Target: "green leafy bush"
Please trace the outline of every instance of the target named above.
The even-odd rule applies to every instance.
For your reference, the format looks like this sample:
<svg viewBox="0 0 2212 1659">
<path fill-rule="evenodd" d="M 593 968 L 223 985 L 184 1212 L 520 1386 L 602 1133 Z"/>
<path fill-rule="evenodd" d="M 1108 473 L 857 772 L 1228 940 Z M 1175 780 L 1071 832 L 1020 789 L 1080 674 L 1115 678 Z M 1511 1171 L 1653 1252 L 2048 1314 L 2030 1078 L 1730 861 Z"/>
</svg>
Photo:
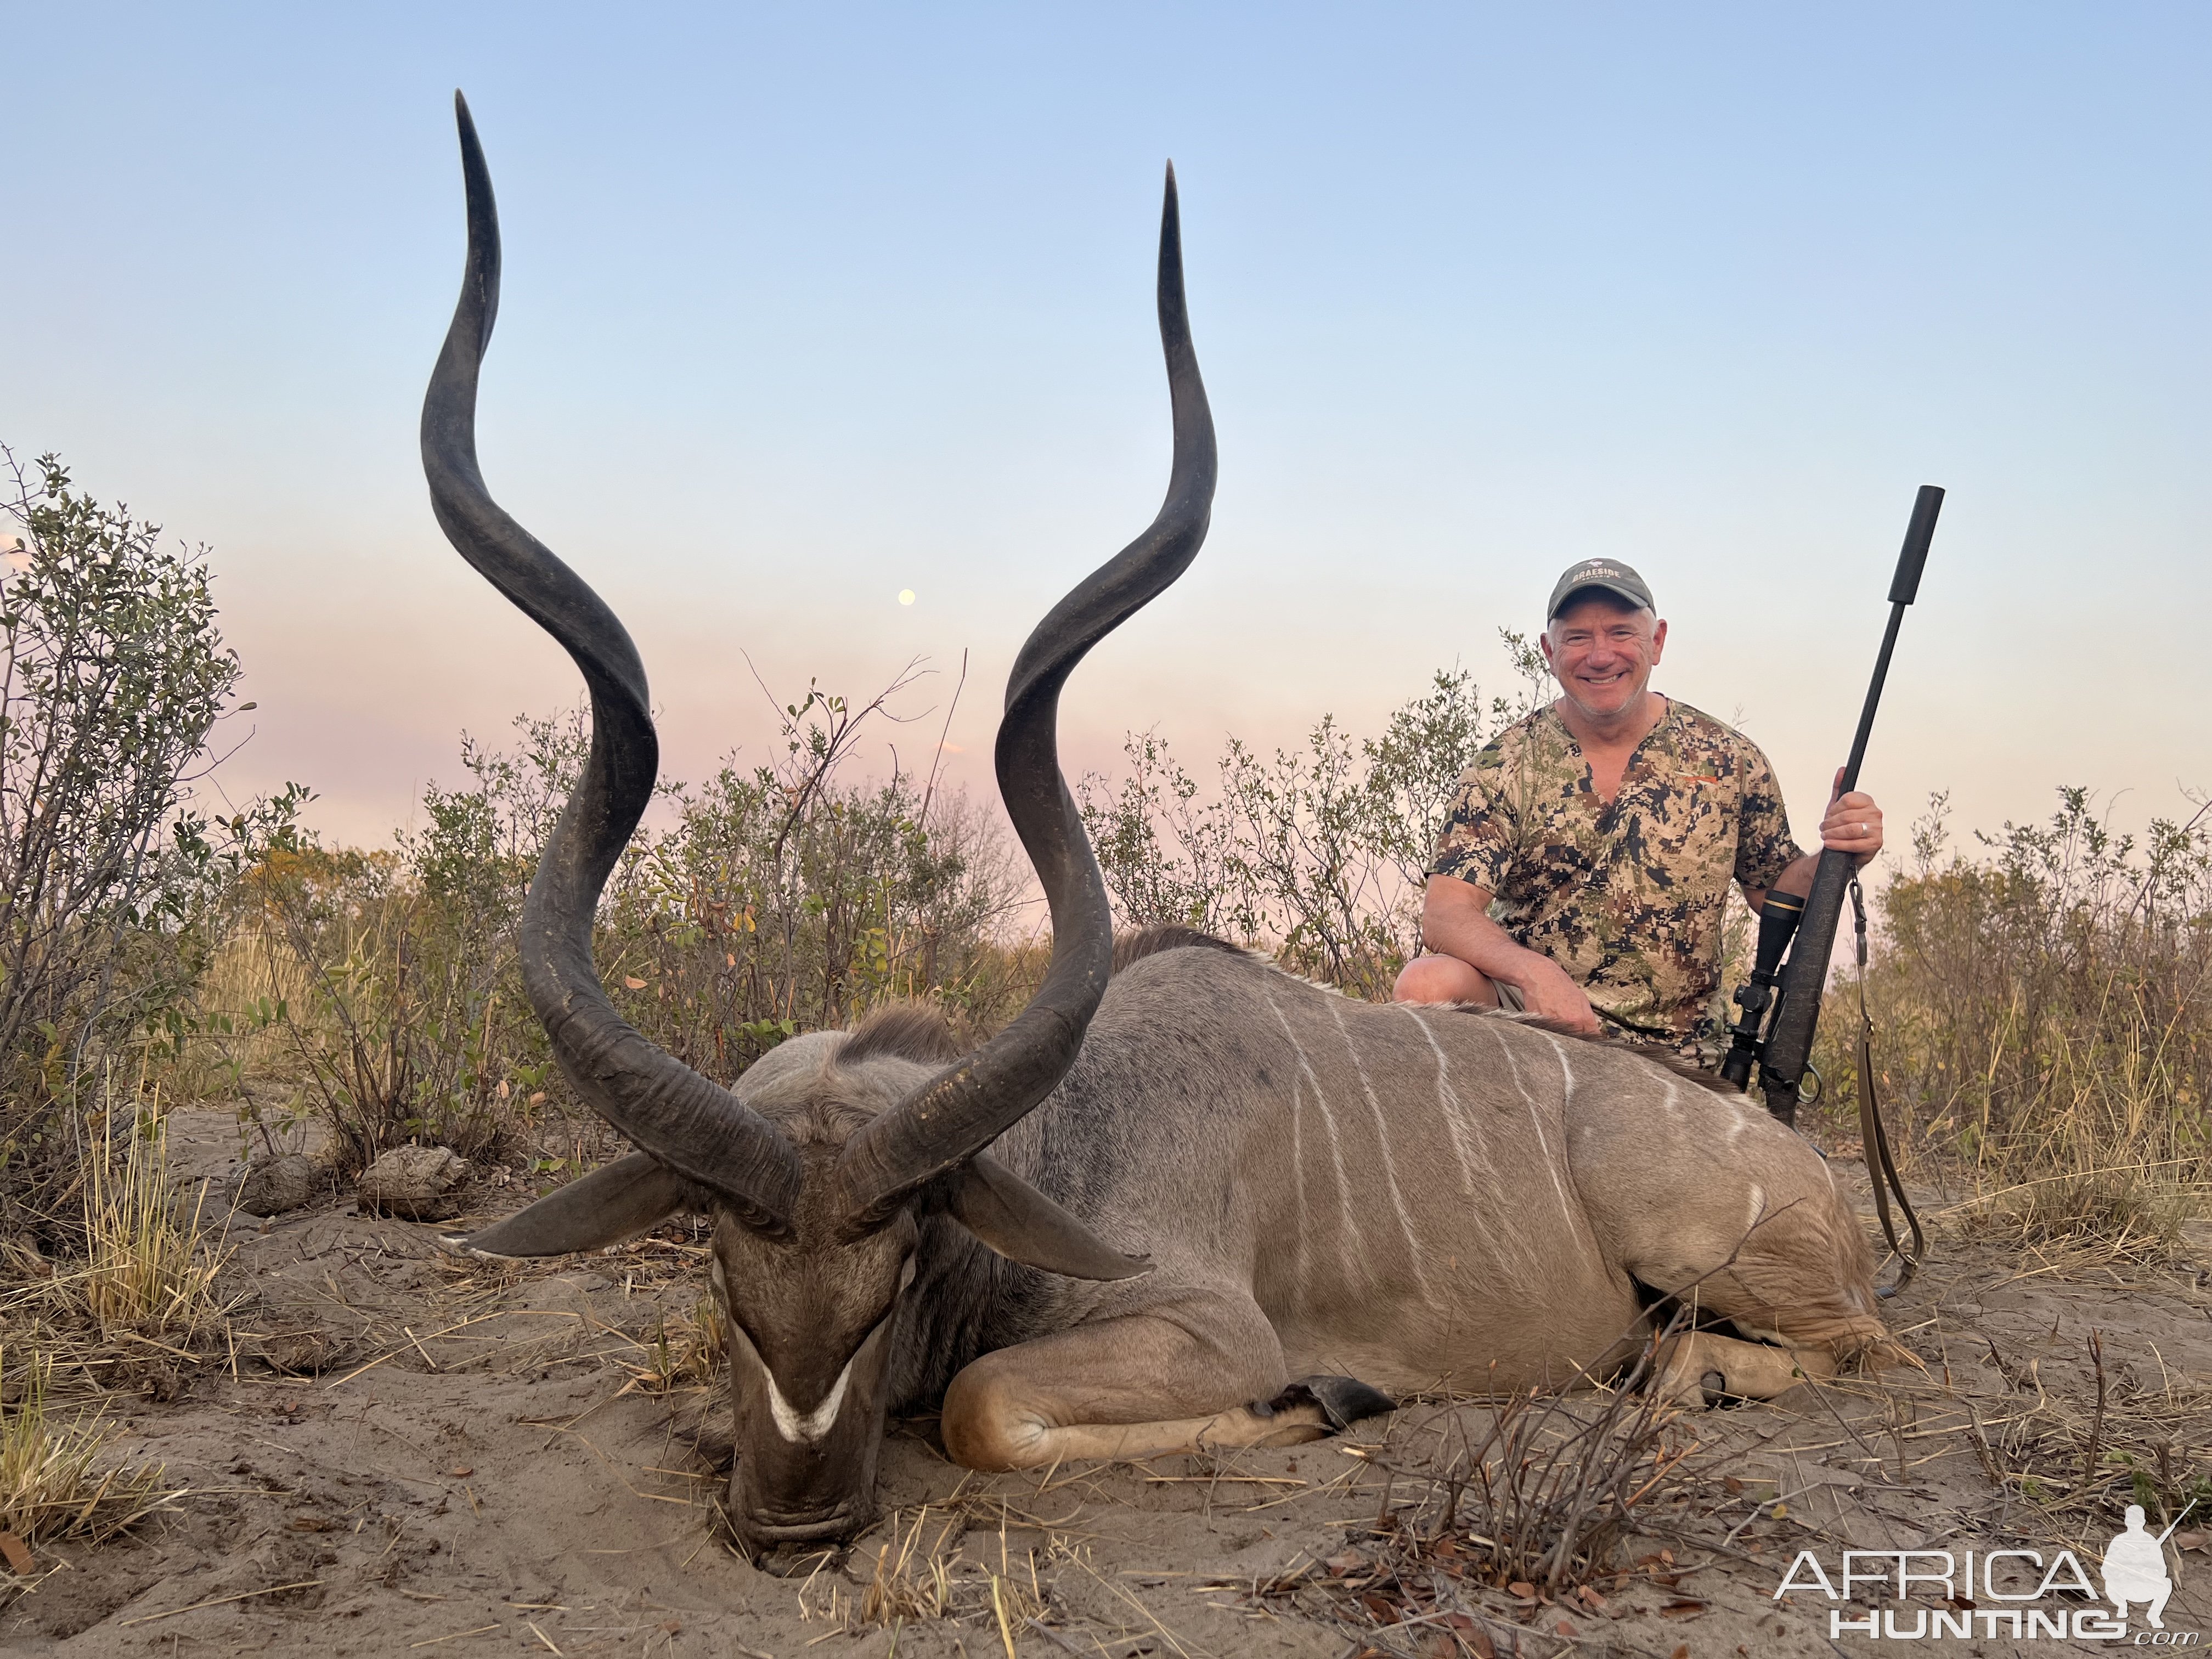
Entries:
<svg viewBox="0 0 2212 1659">
<path fill-rule="evenodd" d="M 886 781 L 846 782 L 838 775 L 860 720 L 881 708 L 812 690 L 785 710 L 782 750 L 775 763 L 745 768 L 733 756 L 705 785 L 664 784 L 659 809 L 620 860 L 600 909 L 596 950 L 603 981 L 627 1019 L 690 1065 L 724 1081 L 797 1031 L 842 1024 L 888 999 L 933 1000 L 964 1026 L 989 1027 L 1019 1006 L 1037 971 L 1018 930 L 1028 887 L 995 823 L 968 802 L 902 772 Z M 549 719 L 517 718 L 515 745 L 499 750 L 463 738 L 463 785 L 425 790 L 422 827 L 381 852 L 328 848 L 297 830 L 271 843 L 239 884 L 239 925 L 204 1018 L 208 1045 L 225 1049 L 245 1116 L 268 1127 L 271 1079 L 290 1077 L 289 1116 L 319 1116 L 337 1165 L 356 1170 L 392 1146 L 427 1140 L 482 1159 L 532 1147 L 546 1163 L 544 1111 L 568 1103 L 520 983 L 514 933 L 540 852 L 588 752 L 589 726 L 581 711 Z"/>
<path fill-rule="evenodd" d="M 1126 769 L 1118 780 L 1092 773 L 1079 785 L 1078 797 L 1121 922 L 1132 927 L 1175 921 L 1224 933 L 1274 951 L 1285 965 L 1365 997 L 1384 996 L 1402 963 L 1419 949 L 1419 905 L 1424 878 L 1464 768 L 1490 736 L 1530 710 L 1544 670 L 1522 638 L 1504 636 L 1527 686 L 1517 699 L 1484 698 L 1467 670 L 1438 671 L 1425 692 L 1394 710 L 1381 737 L 1357 740 L 1327 714 L 1311 730 L 1304 746 L 1264 757 L 1232 735 L 1216 763 L 1214 791 L 1206 794 L 1155 732 L 1132 733 L 1125 742 Z"/>
<path fill-rule="evenodd" d="M 185 1003 L 212 945 L 222 900 L 270 822 L 266 805 L 220 818 L 195 807 L 192 787 L 210 768 L 210 738 L 235 690 L 240 668 L 220 634 L 204 551 L 163 549 L 158 527 L 75 489 L 62 462 L 49 454 L 27 471 L 0 447 L 7 485 L 0 507 L 15 526 L 0 580 L 0 1161 L 12 1193 L 69 1139 L 54 1135 L 55 1114 L 70 1103 L 90 1057 L 171 1018 Z"/>
</svg>

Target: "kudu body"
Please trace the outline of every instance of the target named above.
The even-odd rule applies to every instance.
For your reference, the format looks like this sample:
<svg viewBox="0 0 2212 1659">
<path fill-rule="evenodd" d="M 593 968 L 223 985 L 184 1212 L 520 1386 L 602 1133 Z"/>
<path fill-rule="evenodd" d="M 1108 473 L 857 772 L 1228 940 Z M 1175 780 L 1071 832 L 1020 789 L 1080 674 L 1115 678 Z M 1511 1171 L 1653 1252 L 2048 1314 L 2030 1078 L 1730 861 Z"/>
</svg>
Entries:
<svg viewBox="0 0 2212 1659">
<path fill-rule="evenodd" d="M 471 234 L 465 291 L 423 410 L 423 455 L 439 520 L 465 556 L 571 652 L 592 694 L 592 753 L 542 861 L 520 929 L 525 984 L 578 1092 L 641 1149 L 464 1241 L 485 1254 L 539 1256 L 607 1245 L 684 1209 L 714 1215 L 713 1280 L 730 1318 L 737 1449 L 731 1518 L 757 1546 L 846 1536 L 868 1522 L 885 1414 L 940 1401 L 946 1449 L 979 1468 L 1308 1438 L 1389 1404 L 1380 1388 L 1562 1386 L 1612 1367 L 1638 1341 L 1640 1291 L 1684 1292 L 1758 1341 L 1703 1334 L 1677 1341 L 1661 1383 L 1678 1394 L 1771 1395 L 1855 1352 L 1883 1347 L 1867 1245 L 1817 1155 L 1766 1115 L 1634 1052 L 1560 1036 L 1504 1015 L 1356 1003 L 1196 934 L 1154 935 L 1108 984 L 1113 947 L 1105 892 L 1056 763 L 1057 691 L 1088 647 L 1176 579 L 1203 540 L 1215 472 L 1212 428 L 1187 330 L 1172 173 L 1163 219 L 1158 301 L 1176 430 L 1169 497 L 1152 528 L 1060 602 L 1017 659 L 996 750 L 1000 791 L 1052 908 L 1054 958 L 1038 996 L 1004 1032 L 963 1056 L 936 1017 L 908 1008 L 784 1042 L 726 1089 L 684 1067 L 620 1020 L 599 988 L 589 954 L 592 906 L 649 796 L 657 759 L 642 669 L 626 633 L 594 593 L 490 501 L 473 459 L 474 385 L 497 300 L 498 240 L 488 173 L 464 105 L 459 111 Z"/>
<path fill-rule="evenodd" d="M 1735 1093 L 1705 1088 L 1635 1050 L 1560 1036 L 1523 1020 L 1469 1010 L 1359 1003 L 1215 942 L 1172 930 L 1133 942 L 1140 955 L 1115 975 L 1073 1066 L 1052 1096 L 994 1145 L 997 1162 L 1121 1249 L 1152 1252 L 1150 1273 L 1103 1284 L 1041 1273 L 998 1256 L 949 1222 L 923 1228 L 908 1316 L 893 1337 L 884 1390 L 891 1411 L 943 1405 L 946 1448 L 973 1468 L 1042 1467 L 1066 1458 L 1129 1456 L 1310 1434 L 1379 1401 L 1346 1379 L 1394 1392 L 1448 1386 L 1480 1393 L 1606 1376 L 1640 1340 L 1642 1290 L 1691 1290 L 1703 1311 L 1781 1345 L 1694 1338 L 1699 1370 L 1680 1382 L 1755 1396 L 1790 1386 L 1793 1358 L 1808 1369 L 1882 1342 L 1866 1245 L 1825 1164 L 1794 1133 Z M 903 1011 L 877 1024 L 787 1042 L 745 1073 L 738 1092 L 800 1141 L 836 1139 L 836 1103 L 896 1099 L 942 1063 L 943 1028 Z"/>
</svg>

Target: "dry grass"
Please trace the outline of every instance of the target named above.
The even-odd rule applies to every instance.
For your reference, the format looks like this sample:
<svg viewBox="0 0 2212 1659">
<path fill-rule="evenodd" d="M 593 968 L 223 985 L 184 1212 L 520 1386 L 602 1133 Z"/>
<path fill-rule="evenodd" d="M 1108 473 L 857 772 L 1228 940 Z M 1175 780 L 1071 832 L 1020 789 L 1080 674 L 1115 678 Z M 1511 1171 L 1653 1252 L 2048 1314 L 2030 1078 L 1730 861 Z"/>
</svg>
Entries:
<svg viewBox="0 0 2212 1659">
<path fill-rule="evenodd" d="M 716 1298 L 710 1293 L 701 1296 L 690 1314 L 659 1318 L 640 1342 L 640 1358 L 621 1361 L 632 1377 L 625 1390 L 658 1395 L 710 1388 L 721 1375 L 726 1358 L 727 1323 Z"/>
<path fill-rule="evenodd" d="M 2104 1340 L 2094 1333 L 2086 1340 L 2093 1389 L 2081 1400 L 2045 1385 L 2040 1366 L 2006 1354 L 1990 1341 L 1982 1363 L 2001 1376 L 2014 1398 L 2010 1408 L 1977 1418 L 1972 1426 L 1975 1455 L 1999 1491 L 2038 1506 L 2047 1522 L 2062 1525 L 2071 1516 L 2106 1522 L 2128 1504 L 2139 1504 L 2161 1525 L 2179 1516 L 2193 1501 L 2200 1510 L 2212 1504 L 2212 1479 L 2200 1471 L 2212 1441 L 2212 1388 L 2189 1377 L 2176 1378 L 2160 1364 L 2156 1374 L 2106 1353 Z"/>
<path fill-rule="evenodd" d="M 206 1238 L 204 1188 L 184 1210 L 169 1179 L 167 1124 L 157 1109 L 128 1117 L 112 1109 L 94 1121 L 86 1156 L 83 1195 L 87 1260 L 79 1272 L 55 1279 L 54 1287 L 79 1302 L 88 1320 L 106 1338 L 128 1331 L 186 1349 L 218 1327 L 223 1310 L 215 1290 L 222 1261 Z"/>
<path fill-rule="evenodd" d="M 1948 848 L 1941 805 L 1915 829 L 1913 866 L 1883 889 L 1867 994 L 1875 1026 L 1880 1088 L 1907 1174 L 1944 1190 L 1954 1224 L 1970 1234 L 2024 1247 L 2085 1246 L 2136 1261 L 2172 1257 L 2212 1177 L 2212 838 L 2202 822 L 2153 824 L 2141 844 L 2110 832 L 2081 791 L 2069 790 L 2047 823 L 2006 828 L 1967 854 Z M 1818 1064 L 1832 1085 L 1822 1109 L 1834 1139 L 1856 1139 L 1856 1084 L 1848 1054 L 1857 1021 L 1856 991 L 1846 981 L 1829 996 Z"/>
<path fill-rule="evenodd" d="M 813 1616 L 827 1618 L 851 1633 L 929 1620 L 948 1620 L 981 1626 L 1013 1652 L 1049 1607 L 1035 1550 L 1012 1550 L 1003 1510 L 994 1550 L 990 1534 L 969 1532 L 969 1509 L 957 1499 L 905 1512 L 894 1511 L 884 1524 L 887 1535 L 876 1547 L 871 1577 L 856 1598 L 832 1585 L 815 1600 Z M 1069 1554 L 1066 1540 L 1048 1534 L 1047 1556 Z"/>
<path fill-rule="evenodd" d="M 954 1602 L 952 1572 L 944 1547 L 948 1535 L 957 1540 L 957 1522 L 943 1519 L 931 1547 L 921 1548 L 924 1532 L 931 1519 L 927 1506 L 922 1507 L 902 1534 L 900 1516 L 892 1516 L 888 1540 L 878 1547 L 872 1578 L 860 1599 L 859 1617 L 862 1625 L 887 1626 L 906 1620 L 941 1618 L 949 1615 Z"/>
<path fill-rule="evenodd" d="M 169 1096 L 216 1106 L 236 1104 L 248 1118 L 258 1116 L 256 1101 L 276 1091 L 296 1098 L 304 1113 L 303 1079 L 286 1021 L 314 1007 L 315 983 L 312 975 L 264 922 L 234 932 L 211 953 L 195 993 L 200 1012 L 194 1032 L 164 1058 L 164 1085 Z"/>
<path fill-rule="evenodd" d="M 1946 1212 L 1963 1233 L 2012 1247 L 2045 1251 L 2070 1248 L 2096 1259 L 2149 1264 L 2174 1259 L 2186 1224 L 2201 1207 L 2202 1197 L 2158 1178 L 2157 1172 L 2136 1164 L 2048 1175 L 2010 1185 L 1989 1187 Z"/>
<path fill-rule="evenodd" d="M 1439 1474 L 1433 1511 L 1426 1523 L 1431 1539 L 1454 1534 L 1474 1552 L 1474 1568 L 1496 1587 L 1528 1582 L 1556 1594 L 1612 1570 L 1613 1549 L 1634 1527 L 1638 1507 L 1662 1491 L 1698 1447 L 1674 1407 L 1662 1404 L 1656 1388 L 1634 1392 L 1643 1376 L 1633 1375 L 1589 1399 L 1533 1392 L 1510 1398 L 1495 1410 L 1488 1433 L 1478 1443 L 1463 1438 L 1460 1450 Z"/>
<path fill-rule="evenodd" d="M 228 1353 L 231 1305 L 219 1286 L 225 1255 L 212 1243 L 204 1192 L 185 1202 L 171 1184 L 165 1118 L 131 1102 L 85 1119 L 73 1228 L 84 1255 L 73 1260 L 50 1261 L 20 1243 L 3 1247 L 9 1288 L 0 1293 L 0 1342 L 13 1357 L 0 1364 L 0 1387 L 9 1400 L 35 1401 L 41 1414 L 62 1401 L 87 1406 L 124 1389 L 145 1388 L 165 1399 L 176 1389 L 182 1372 Z"/>
<path fill-rule="evenodd" d="M 30 1544 L 57 1536 L 102 1541 L 173 1500 L 179 1493 L 162 1490 L 162 1466 L 100 1468 L 112 1432 L 99 1409 L 80 1409 L 64 1423 L 47 1402 L 52 1359 L 36 1352 L 20 1371 L 13 1401 L 0 1401 L 0 1528 Z M 0 1370 L 4 1370 L 5 1352 L 0 1350 Z"/>
<path fill-rule="evenodd" d="M 1601 1613 L 1622 1593 L 1668 1593 L 1680 1581 L 1674 1551 L 1653 1540 L 1680 1533 L 1689 1495 L 1705 1484 L 1698 1445 L 1677 1412 L 1626 1387 L 1589 1394 L 1516 1395 L 1484 1408 L 1465 1403 L 1442 1407 L 1430 1424 L 1414 1425 L 1394 1455 L 1364 1450 L 1365 1486 L 1380 1488 L 1374 1510 L 1346 1524 L 1342 1547 L 1334 1555 L 1317 1550 L 1245 1592 L 1257 1607 L 1333 1623 L 1361 1651 L 1411 1639 L 1421 1651 L 1481 1656 L 1516 1650 L 1532 1620 L 1550 1630 L 1562 1614 Z M 1434 1433 L 1447 1449 L 1416 1457 L 1410 1443 Z M 1631 1562 L 1634 1540 L 1650 1546 Z"/>
<path fill-rule="evenodd" d="M 1642 1358 L 1615 1385 L 1570 1395 L 1532 1389 L 1494 1402 L 1480 1434 L 1471 1433 L 1466 1408 L 1446 1406 L 1438 1418 L 1457 1438 L 1447 1454 L 1412 1463 L 1366 1454 L 1367 1465 L 1383 1477 L 1378 1512 L 1347 1534 L 1346 1553 L 1299 1566 L 1260 1589 L 1261 1595 L 1327 1605 L 1355 1626 L 1369 1628 L 1468 1611 L 1468 1593 L 1492 1589 L 1528 1602 L 1565 1600 L 1621 1573 L 1619 1548 L 1644 1530 L 1657 1501 L 1675 1494 L 1699 1445 L 1679 1411 L 1647 1387 L 1657 1349 L 1649 1344 Z"/>
</svg>

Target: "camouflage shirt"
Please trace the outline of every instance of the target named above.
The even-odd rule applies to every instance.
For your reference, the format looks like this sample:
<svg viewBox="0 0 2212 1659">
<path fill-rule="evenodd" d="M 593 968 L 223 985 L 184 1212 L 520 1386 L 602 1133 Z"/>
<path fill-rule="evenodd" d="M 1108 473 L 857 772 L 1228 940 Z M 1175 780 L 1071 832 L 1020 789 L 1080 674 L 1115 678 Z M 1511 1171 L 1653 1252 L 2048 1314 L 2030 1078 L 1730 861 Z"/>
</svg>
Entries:
<svg viewBox="0 0 2212 1659">
<path fill-rule="evenodd" d="M 1711 716 L 1669 698 L 1665 714 L 1632 753 L 1613 803 L 1600 800 L 1581 747 L 1548 706 L 1508 728 L 1484 747 L 1463 776 L 1431 871 L 1480 886 L 1494 895 L 1492 915 L 1517 942 L 1553 959 L 1584 988 L 1598 1012 L 1693 1041 L 1716 1011 L 1725 902 L 1730 881 L 1764 890 L 1802 854 L 1791 838 L 1781 793 L 1766 757 L 1750 740 Z"/>
</svg>

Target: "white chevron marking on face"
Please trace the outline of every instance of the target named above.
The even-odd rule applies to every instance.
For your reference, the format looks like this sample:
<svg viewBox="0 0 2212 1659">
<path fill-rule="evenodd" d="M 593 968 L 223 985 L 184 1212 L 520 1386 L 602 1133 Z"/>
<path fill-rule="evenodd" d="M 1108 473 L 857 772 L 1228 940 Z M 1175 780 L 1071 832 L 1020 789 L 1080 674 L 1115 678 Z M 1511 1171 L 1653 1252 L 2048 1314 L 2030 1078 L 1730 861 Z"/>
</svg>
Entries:
<svg viewBox="0 0 2212 1659">
<path fill-rule="evenodd" d="M 827 1436 L 837 1420 L 851 1377 L 853 1368 L 870 1341 L 883 1332 L 896 1310 L 897 1303 L 846 1364 L 824 1398 L 811 1412 L 801 1413 L 784 1396 L 775 1376 L 735 1317 L 729 1320 L 732 1345 L 741 1346 L 760 1370 L 767 1385 L 771 1418 L 779 1434 L 792 1443 L 817 1443 Z M 726 1313 L 730 1310 L 726 1276 L 719 1256 L 710 1258 L 710 1275 Z M 909 1254 L 902 1265 L 897 1294 L 902 1296 L 915 1275 L 915 1260 Z"/>
<path fill-rule="evenodd" d="M 779 1433 L 792 1443 L 815 1443 L 823 1438 L 833 1426 L 839 1413 L 851 1375 L 853 1361 L 848 1361 L 823 1400 L 812 1412 L 803 1414 L 797 1413 L 782 1395 L 775 1378 L 763 1362 L 761 1368 L 768 1386 L 771 1417 Z"/>
</svg>

